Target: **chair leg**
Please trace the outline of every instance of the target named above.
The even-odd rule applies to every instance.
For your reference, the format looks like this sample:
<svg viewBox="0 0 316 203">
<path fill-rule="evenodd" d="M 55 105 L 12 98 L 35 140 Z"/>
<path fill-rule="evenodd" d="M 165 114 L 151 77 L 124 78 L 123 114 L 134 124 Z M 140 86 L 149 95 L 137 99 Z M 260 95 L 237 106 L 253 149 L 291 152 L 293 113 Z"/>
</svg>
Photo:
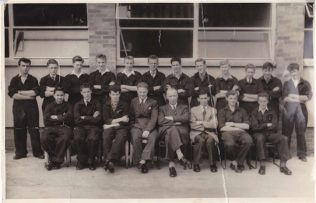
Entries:
<svg viewBox="0 0 316 203">
<path fill-rule="evenodd" d="M 127 140 L 125 143 L 125 167 L 128 168 L 129 166 L 129 144 Z"/>
<path fill-rule="evenodd" d="M 129 159 L 129 166 L 132 167 L 133 163 L 132 165 L 133 161 L 132 163 L 133 153 L 133 147 L 131 143 L 129 145 L 130 152 Z"/>
<path fill-rule="evenodd" d="M 66 167 L 69 167 L 71 163 L 71 154 L 70 149 L 69 147 L 66 151 L 66 165 L 65 163 Z"/>
<path fill-rule="evenodd" d="M 49 157 L 47 152 L 45 150 L 44 152 L 45 160 L 45 164 L 48 164 L 49 162 Z"/>
</svg>

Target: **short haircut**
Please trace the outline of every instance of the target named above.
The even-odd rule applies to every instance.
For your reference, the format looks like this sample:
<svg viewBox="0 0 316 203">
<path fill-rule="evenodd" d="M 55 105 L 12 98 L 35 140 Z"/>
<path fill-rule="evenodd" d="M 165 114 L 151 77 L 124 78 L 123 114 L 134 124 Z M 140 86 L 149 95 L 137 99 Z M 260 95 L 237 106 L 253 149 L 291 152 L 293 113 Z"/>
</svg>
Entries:
<svg viewBox="0 0 316 203">
<path fill-rule="evenodd" d="M 195 64 L 198 62 L 203 62 L 204 65 L 206 65 L 206 60 L 202 58 L 198 58 L 195 60 Z"/>
<path fill-rule="evenodd" d="M 273 69 L 276 67 L 270 62 L 265 62 L 262 67 L 263 70 L 268 69 Z"/>
<path fill-rule="evenodd" d="M 148 62 L 150 59 L 159 60 L 157 55 L 150 55 L 148 58 Z"/>
<path fill-rule="evenodd" d="M 85 88 L 89 88 L 91 91 L 91 87 L 89 83 L 84 83 L 80 85 L 80 91 L 81 91 Z"/>
<path fill-rule="evenodd" d="M 58 91 L 63 91 L 61 92 L 65 93 L 64 89 L 62 87 L 58 86 L 54 89 L 54 94 Z"/>
<path fill-rule="evenodd" d="M 110 93 L 112 91 L 113 92 L 117 92 L 121 93 L 121 89 L 119 85 L 115 84 L 114 85 L 110 85 L 109 88 Z"/>
<path fill-rule="evenodd" d="M 58 60 L 53 59 L 49 59 L 47 62 L 47 66 L 51 65 L 49 64 L 54 64 L 58 66 L 59 65 L 57 61 Z"/>
<path fill-rule="evenodd" d="M 269 99 L 269 94 L 265 92 L 262 92 L 258 94 L 258 98 L 263 97 L 267 99 L 268 101 Z"/>
<path fill-rule="evenodd" d="M 170 87 L 172 88 L 168 88 L 166 91 L 166 95 L 169 91 L 175 91 L 178 95 L 178 92 L 176 88 Z"/>
<path fill-rule="evenodd" d="M 101 58 L 99 59 L 104 59 L 106 62 L 107 58 L 106 55 L 102 54 L 98 54 L 97 56 L 96 54 L 96 59 Z"/>
<path fill-rule="evenodd" d="M 251 69 L 255 70 L 255 65 L 253 64 L 247 64 L 245 67 L 245 71 L 249 70 L 247 69 Z"/>
<path fill-rule="evenodd" d="M 72 63 L 74 63 L 78 61 L 84 63 L 84 59 L 80 56 L 74 56 L 72 59 Z"/>
<path fill-rule="evenodd" d="M 230 63 L 228 59 L 223 59 L 225 60 L 221 60 L 219 64 L 220 66 L 225 65 L 231 66 L 230 65 Z"/>
<path fill-rule="evenodd" d="M 297 63 L 290 63 L 287 68 L 287 70 L 291 72 L 292 71 L 296 69 L 297 70 L 299 70 L 299 64 Z"/>
<path fill-rule="evenodd" d="M 238 92 L 234 90 L 231 90 L 227 92 L 226 95 L 227 98 L 232 95 L 235 96 L 235 95 L 238 96 Z"/>
<path fill-rule="evenodd" d="M 127 60 L 133 60 L 134 62 L 134 57 L 129 55 L 125 57 L 124 60 L 124 61 Z"/>
<path fill-rule="evenodd" d="M 31 60 L 27 58 L 23 58 L 25 57 L 21 58 L 18 60 L 18 64 L 20 67 L 21 63 L 22 62 L 26 63 L 30 65 L 31 65 Z"/>
<path fill-rule="evenodd" d="M 171 65 L 174 61 L 180 62 L 178 63 L 181 64 L 181 58 L 177 57 L 173 57 L 173 59 L 172 57 L 170 61 Z"/>
<path fill-rule="evenodd" d="M 139 82 L 137 85 L 137 89 L 140 88 L 146 88 L 148 91 L 148 84 L 144 82 Z"/>
<path fill-rule="evenodd" d="M 200 88 L 200 90 L 198 92 L 199 97 L 200 95 L 204 95 L 207 94 L 207 96 L 210 96 L 208 89 L 209 88 L 203 87 L 205 88 Z"/>
</svg>

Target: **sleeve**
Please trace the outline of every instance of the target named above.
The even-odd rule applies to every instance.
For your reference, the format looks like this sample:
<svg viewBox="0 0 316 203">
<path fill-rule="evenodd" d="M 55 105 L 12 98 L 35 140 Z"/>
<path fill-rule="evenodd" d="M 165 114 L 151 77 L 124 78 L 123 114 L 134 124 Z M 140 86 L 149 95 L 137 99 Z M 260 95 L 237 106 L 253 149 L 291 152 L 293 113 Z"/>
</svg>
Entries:
<svg viewBox="0 0 316 203">
<path fill-rule="evenodd" d="M 190 113 L 191 111 L 190 116 L 190 126 L 191 130 L 198 130 L 203 131 L 204 129 L 204 127 L 203 126 L 196 123 L 197 120 L 198 122 L 198 120 L 193 110 L 193 108 L 191 108 Z"/>
<path fill-rule="evenodd" d="M 215 79 L 215 94 L 218 94 L 220 91 L 220 81 L 217 77 L 217 79 Z"/>
<path fill-rule="evenodd" d="M 283 86 L 282 95 L 282 99 L 283 99 L 289 95 L 288 81 L 285 81 L 284 85 Z"/>
<path fill-rule="evenodd" d="M 237 84 L 239 91 L 239 98 L 238 99 L 239 101 L 243 98 L 244 90 L 242 82 L 242 80 L 239 80 L 237 83 Z"/>
<path fill-rule="evenodd" d="M 8 87 L 8 95 L 12 98 L 14 94 L 18 93 L 18 91 L 15 78 L 12 78 L 10 82 L 10 85 Z"/>
<path fill-rule="evenodd" d="M 195 79 L 193 75 L 190 79 L 192 84 L 191 96 L 194 97 L 198 97 L 198 91 L 195 90 L 196 87 L 198 87 L 195 83 Z"/>
<path fill-rule="evenodd" d="M 224 109 L 220 109 L 218 113 L 218 123 L 219 129 L 220 129 L 225 126 L 226 121 L 225 114 L 225 110 Z"/>
<path fill-rule="evenodd" d="M 165 118 L 164 106 L 160 106 L 159 108 L 158 117 L 158 125 L 161 126 L 168 125 L 172 125 L 175 123 L 171 120 L 169 120 Z"/>
<path fill-rule="evenodd" d="M 271 121 L 272 125 L 273 126 L 267 128 L 270 130 L 274 130 L 273 131 L 277 132 L 278 128 L 278 119 L 277 115 L 275 111 L 273 111 L 271 115 L 272 115 L 272 123 Z"/>
<path fill-rule="evenodd" d="M 89 123 L 96 124 L 100 123 L 102 119 L 102 115 L 101 104 L 97 101 L 95 101 L 94 106 L 95 104 L 95 108 L 93 114 L 96 112 L 99 112 L 99 115 L 95 117 L 93 115 L 89 116 L 85 116 L 85 119 L 83 119 L 89 122 Z"/>
<path fill-rule="evenodd" d="M 47 126 L 54 120 L 50 118 L 52 109 L 52 105 L 48 105 L 45 109 L 43 114 L 43 118 L 45 126 Z"/>
<path fill-rule="evenodd" d="M 277 99 L 281 97 L 282 97 L 282 84 L 281 80 L 277 79 L 279 80 L 276 80 L 276 84 L 274 88 L 277 87 L 279 87 L 279 90 L 277 91 L 271 91 L 273 90 L 268 91 L 268 95 L 269 94 L 271 99 Z"/>
<path fill-rule="evenodd" d="M 257 118 L 257 112 L 254 112 L 257 110 L 254 110 L 251 115 L 250 120 L 251 129 L 255 132 L 261 131 L 267 129 L 267 123 L 259 123 L 258 119 Z"/>
<path fill-rule="evenodd" d="M 142 82 L 142 77 L 141 73 L 137 72 L 136 73 L 136 82 L 135 86 L 137 86 L 138 83 Z"/>
<path fill-rule="evenodd" d="M 80 104 L 81 103 L 77 102 L 74 107 L 74 112 L 73 110 L 74 116 L 74 120 L 75 124 L 82 124 L 84 123 L 82 119 L 81 120 L 80 108 Z"/>
<path fill-rule="evenodd" d="M 244 109 L 241 109 L 242 119 L 243 123 L 250 124 L 249 117 L 247 113 Z"/>
<path fill-rule="evenodd" d="M 73 117 L 73 109 L 71 104 L 67 103 L 67 110 L 61 115 L 62 114 L 58 115 L 56 116 L 58 116 L 58 120 L 68 125 L 72 125 Z"/>
<path fill-rule="evenodd" d="M 158 116 L 158 105 L 156 101 L 154 101 L 152 105 L 151 116 L 150 120 L 145 128 L 145 130 L 149 131 L 150 132 L 156 127 Z"/>
<path fill-rule="evenodd" d="M 123 105 L 123 112 L 122 116 L 128 116 L 129 118 L 129 104 L 128 106 L 125 102 Z M 120 125 L 124 126 L 128 126 L 129 123 L 127 122 L 119 122 Z"/>
<path fill-rule="evenodd" d="M 117 85 L 122 85 L 122 73 L 118 73 L 117 76 L 116 81 Z"/>
<path fill-rule="evenodd" d="M 185 85 L 184 87 L 186 91 L 185 91 L 184 95 L 187 97 L 193 96 L 192 95 L 192 93 L 194 89 L 194 85 L 193 80 L 190 79 L 192 78 L 187 77 L 187 79 L 185 81 Z M 180 94 L 182 94 L 181 92 Z"/>
<path fill-rule="evenodd" d="M 215 78 L 209 75 L 208 78 L 209 76 L 209 84 L 211 84 L 212 85 L 210 91 L 211 89 L 211 93 L 214 97 L 216 93 L 216 85 Z"/>
<path fill-rule="evenodd" d="M 32 89 L 35 93 L 37 95 L 41 94 L 40 93 L 40 87 L 37 79 L 34 77 L 32 83 Z"/>
<path fill-rule="evenodd" d="M 310 101 L 311 97 L 312 98 L 313 93 L 312 92 L 312 88 L 309 82 L 305 80 L 304 83 L 305 81 L 305 92 L 304 90 L 303 95 L 306 95 Z"/>
<path fill-rule="evenodd" d="M 133 100 L 130 105 L 129 121 L 130 126 L 131 125 L 135 123 L 135 111 L 133 103 Z"/>
<path fill-rule="evenodd" d="M 210 121 L 206 122 L 205 122 L 204 126 L 206 127 L 204 128 L 212 129 L 216 129 L 218 124 L 218 121 L 216 116 L 217 114 L 217 112 L 215 108 L 211 108 L 212 112 Z"/>
<path fill-rule="evenodd" d="M 102 114 L 103 118 L 103 123 L 105 124 L 109 124 L 107 125 L 111 124 L 113 119 L 110 117 L 110 113 L 108 111 L 110 110 L 108 109 L 106 104 L 103 105 L 103 110 Z"/>
<path fill-rule="evenodd" d="M 175 122 L 188 123 L 189 121 L 189 113 L 188 106 L 184 106 L 184 108 L 183 109 L 179 109 L 181 110 L 180 114 L 177 114 L 177 115 L 173 117 L 173 121 Z"/>
<path fill-rule="evenodd" d="M 63 88 L 66 93 L 70 94 L 71 83 L 68 74 L 64 79 L 62 84 Z"/>
<path fill-rule="evenodd" d="M 39 96 L 42 98 L 46 97 L 45 96 L 46 86 L 46 81 L 44 77 L 40 79 L 40 84 L 39 82 L 40 88 L 40 92 Z"/>
</svg>

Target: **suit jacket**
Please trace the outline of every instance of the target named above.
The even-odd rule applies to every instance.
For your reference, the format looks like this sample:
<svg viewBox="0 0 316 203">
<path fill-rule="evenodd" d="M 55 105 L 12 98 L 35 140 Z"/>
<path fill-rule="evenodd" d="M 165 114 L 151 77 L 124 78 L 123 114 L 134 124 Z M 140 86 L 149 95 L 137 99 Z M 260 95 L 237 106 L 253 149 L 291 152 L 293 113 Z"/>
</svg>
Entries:
<svg viewBox="0 0 316 203">
<path fill-rule="evenodd" d="M 157 101 L 148 97 L 147 98 L 143 107 L 141 105 L 139 99 L 139 97 L 135 97 L 137 98 L 132 99 L 131 103 L 130 112 L 130 123 L 132 127 L 134 127 L 142 129 L 143 131 L 147 131 L 152 132 L 155 128 L 157 123 L 158 113 L 158 106 Z"/>
<path fill-rule="evenodd" d="M 207 133 L 214 133 L 216 128 L 217 128 L 218 123 L 217 118 L 217 114 L 216 109 L 209 106 L 208 105 L 206 109 L 205 120 L 205 125 L 195 123 L 197 122 L 195 121 L 203 121 L 203 113 L 200 105 L 192 108 L 191 107 L 190 126 L 191 127 L 190 136 L 191 140 L 194 141 L 194 138 L 198 135 L 202 133 L 203 131 Z"/>
</svg>

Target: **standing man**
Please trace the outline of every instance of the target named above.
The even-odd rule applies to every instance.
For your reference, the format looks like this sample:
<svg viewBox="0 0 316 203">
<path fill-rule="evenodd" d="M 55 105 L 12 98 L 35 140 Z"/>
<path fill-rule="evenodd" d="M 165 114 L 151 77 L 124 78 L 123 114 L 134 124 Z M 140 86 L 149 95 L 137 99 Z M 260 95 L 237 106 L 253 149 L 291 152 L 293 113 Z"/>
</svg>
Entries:
<svg viewBox="0 0 316 203">
<path fill-rule="evenodd" d="M 215 96 L 215 78 L 207 73 L 207 67 L 206 62 L 203 58 L 199 58 L 195 60 L 195 65 L 197 72 L 191 78 L 191 80 L 193 84 L 192 98 L 190 106 L 191 108 L 199 105 L 198 99 L 199 95 L 199 91 L 202 89 L 206 89 L 209 93 L 210 97 L 208 104 L 213 107 L 214 105 L 214 100 L 213 96 Z"/>
<path fill-rule="evenodd" d="M 149 71 L 145 72 L 142 77 L 142 81 L 148 84 L 149 90 L 148 95 L 151 99 L 152 98 L 158 102 L 158 106 L 161 106 L 165 104 L 165 102 L 163 94 L 163 89 L 161 86 L 162 83 L 165 79 L 166 78 L 164 74 L 163 73 L 158 71 L 159 60 L 157 56 L 155 55 L 151 55 L 148 57 L 148 61 Z"/>
<path fill-rule="evenodd" d="M 92 97 L 98 100 L 100 103 L 104 103 L 107 99 L 109 95 L 109 85 L 111 85 L 115 84 L 116 78 L 114 74 L 106 67 L 107 60 L 106 56 L 102 54 L 98 54 L 96 57 L 97 70 L 91 73 L 90 72 L 89 78 L 90 84 L 92 88 Z"/>
<path fill-rule="evenodd" d="M 131 136 L 133 148 L 133 163 L 138 165 L 138 167 L 141 171 L 141 173 L 148 173 L 148 168 L 146 162 L 152 159 L 154 154 L 155 143 L 157 136 L 157 131 L 156 127 L 158 115 L 158 107 L 157 102 L 153 99 L 147 97 L 148 91 L 148 86 L 145 82 L 140 82 L 137 86 L 137 91 L 138 97 L 134 98 L 131 103 L 130 112 Z M 143 150 L 142 148 L 142 140 L 144 139 L 147 141 Z"/>
<path fill-rule="evenodd" d="M 184 155 L 187 150 L 186 149 L 189 142 L 189 111 L 187 105 L 182 104 L 178 103 L 178 91 L 173 88 L 168 88 L 166 94 L 169 103 L 163 106 L 159 107 L 159 114 L 158 119 L 159 131 L 160 139 L 165 139 L 166 151 L 166 157 L 169 161 L 169 177 L 177 177 L 174 160 L 177 158 L 186 170 L 186 167 L 192 168 L 191 163 L 186 159 Z"/>
<path fill-rule="evenodd" d="M 179 100 L 178 102 L 182 104 L 188 105 L 188 98 L 191 96 L 193 87 L 190 79 L 187 75 L 182 72 L 181 59 L 182 58 L 180 58 L 175 57 L 171 59 L 171 62 L 172 74 L 168 75 L 166 79 L 163 84 L 163 88 L 165 91 L 170 88 L 172 88 L 177 89 L 178 93 Z"/>
<path fill-rule="evenodd" d="M 229 62 L 227 59 L 220 62 L 220 64 L 221 76 L 217 77 L 215 81 L 215 87 L 216 93 L 215 97 L 216 101 L 216 107 L 217 111 L 227 106 L 226 95 L 228 91 L 233 90 L 238 90 L 237 82 L 238 82 L 237 78 L 236 78 L 230 74 L 230 69 L 231 67 Z"/>
<path fill-rule="evenodd" d="M 90 170 L 96 170 L 95 159 L 98 148 L 99 137 L 101 133 L 100 125 L 101 123 L 101 107 L 99 102 L 91 97 L 92 93 L 91 86 L 87 83 L 85 83 L 80 86 L 80 91 L 83 97 L 80 101 L 75 104 L 74 109 L 74 119 L 75 123 L 74 132 L 74 137 L 73 144 L 77 153 L 77 161 L 76 169 L 79 170 L 86 168 L 88 166 Z"/>
<path fill-rule="evenodd" d="M 238 81 L 239 93 L 240 93 L 239 97 L 240 103 L 240 107 L 246 110 L 247 113 L 249 114 L 255 109 L 259 106 L 257 102 L 259 93 L 262 92 L 262 83 L 254 78 L 255 70 L 255 66 L 252 64 L 246 64 L 245 69 L 246 77 L 243 79 Z"/>
<path fill-rule="evenodd" d="M 59 169 L 64 161 L 64 159 L 67 149 L 70 144 L 70 140 L 72 136 L 72 131 L 73 111 L 72 107 L 69 103 L 64 101 L 64 90 L 57 86 L 54 90 L 54 101 L 49 104 L 45 109 L 44 114 L 44 120 L 45 128 L 42 134 L 41 141 L 42 146 L 44 150 L 48 153 L 48 163 L 45 168 L 49 171 L 53 169 Z"/>
<path fill-rule="evenodd" d="M 44 155 L 40 145 L 39 122 L 39 112 L 36 97 L 39 93 L 39 89 L 38 80 L 33 76 L 29 72 L 31 63 L 30 59 L 24 58 L 20 58 L 18 62 L 19 73 L 11 79 L 10 84 L 8 88 L 8 95 L 14 99 L 13 104 L 14 135 L 15 151 L 15 156 L 12 158 L 16 160 L 27 157 L 27 128 L 31 138 L 31 141 L 33 156 L 44 160 Z"/>
<path fill-rule="evenodd" d="M 82 71 L 82 67 L 84 62 L 83 58 L 79 56 L 75 56 L 72 60 L 73 66 L 73 72 L 67 75 L 66 76 L 64 80 L 63 87 L 66 93 L 65 100 L 69 102 L 70 104 L 74 105 L 79 101 L 82 99 L 82 95 L 80 93 L 80 86 L 85 83 L 89 83 L 89 75 L 85 73 Z"/>
<path fill-rule="evenodd" d="M 291 79 L 285 82 L 283 88 L 284 107 L 283 114 L 283 134 L 288 137 L 288 144 L 290 149 L 291 141 L 291 136 L 295 125 L 295 130 L 297 138 L 297 155 L 301 161 L 307 162 L 307 149 L 305 137 L 305 133 L 307 126 L 308 118 L 308 114 L 307 109 L 305 103 L 312 99 L 312 89 L 310 83 L 302 78 L 300 75 L 299 64 L 295 63 L 290 63 L 287 68 L 291 76 Z"/>
<path fill-rule="evenodd" d="M 123 152 L 123 147 L 128 135 L 129 127 L 129 107 L 120 97 L 121 91 L 120 86 L 116 85 L 109 85 L 110 94 L 109 92 L 109 98 L 103 106 L 103 130 L 104 128 L 103 135 L 103 153 L 105 161 L 104 169 L 109 171 L 111 173 L 115 172 L 114 163 L 122 157 Z"/>
<path fill-rule="evenodd" d="M 276 114 L 274 110 L 268 108 L 269 95 L 266 93 L 260 93 L 258 96 L 258 101 L 259 107 L 254 110 L 251 115 L 251 126 L 253 133 L 253 137 L 255 141 L 257 152 L 257 156 L 260 162 L 260 167 L 258 172 L 260 175 L 264 175 L 266 170 L 265 163 L 265 150 L 264 145 L 267 140 L 273 144 L 277 145 L 278 153 L 280 157 L 280 172 L 286 175 L 290 175 L 293 173 L 287 168 L 286 163 L 289 158 L 289 151 L 287 143 L 287 137 L 284 136 L 278 133 L 278 119 Z"/>
<path fill-rule="evenodd" d="M 244 169 L 244 165 L 243 164 L 249 150 L 252 144 L 252 139 L 250 135 L 245 131 L 249 130 L 249 126 L 250 122 L 249 123 L 248 115 L 245 110 L 237 106 L 238 98 L 238 93 L 232 90 L 227 93 L 226 98 L 228 102 L 227 106 L 219 111 L 218 116 L 218 124 L 222 135 L 222 139 L 224 143 L 225 153 L 233 157 L 233 161 L 230 165 L 231 169 L 240 174 Z"/>
<path fill-rule="evenodd" d="M 216 109 L 208 105 L 210 99 L 209 92 L 201 89 L 198 94 L 198 101 L 200 105 L 195 107 L 191 108 L 190 124 L 191 129 L 190 134 L 191 142 L 194 143 L 193 148 L 193 170 L 196 172 L 200 172 L 200 167 L 199 165 L 202 154 L 202 150 L 205 145 L 208 156 L 210 167 L 211 172 L 217 172 L 216 160 L 215 156 L 216 152 L 216 145 L 219 141 L 216 132 L 217 127 L 218 123 L 217 118 L 217 113 Z"/>
<path fill-rule="evenodd" d="M 61 76 L 57 74 L 58 68 L 59 70 L 59 65 L 57 61 L 54 59 L 49 59 L 47 62 L 47 66 L 49 73 L 49 74 L 45 76 L 40 79 L 40 95 L 43 99 L 44 98 L 42 105 L 42 111 L 44 114 L 45 107 L 50 103 L 54 101 L 55 101 L 54 96 L 54 91 L 56 87 L 61 87 L 63 83 L 64 78 Z"/>
<path fill-rule="evenodd" d="M 134 58 L 131 56 L 126 56 L 124 59 L 125 67 L 123 71 L 117 74 L 117 84 L 120 85 L 121 89 L 121 99 L 125 101 L 126 103 L 130 104 L 130 103 L 133 98 L 137 97 L 137 84 L 141 81 L 142 77 L 140 73 L 136 71 L 133 70 L 134 62 Z"/>
<path fill-rule="evenodd" d="M 260 81 L 264 92 L 268 93 L 269 97 L 268 108 L 274 110 L 277 116 L 278 119 L 279 117 L 279 98 L 281 98 L 282 94 L 282 84 L 281 80 L 273 76 L 272 75 L 273 71 L 275 67 L 272 63 L 268 62 L 267 62 L 263 64 L 262 70 L 263 74 L 258 80 Z"/>
</svg>

